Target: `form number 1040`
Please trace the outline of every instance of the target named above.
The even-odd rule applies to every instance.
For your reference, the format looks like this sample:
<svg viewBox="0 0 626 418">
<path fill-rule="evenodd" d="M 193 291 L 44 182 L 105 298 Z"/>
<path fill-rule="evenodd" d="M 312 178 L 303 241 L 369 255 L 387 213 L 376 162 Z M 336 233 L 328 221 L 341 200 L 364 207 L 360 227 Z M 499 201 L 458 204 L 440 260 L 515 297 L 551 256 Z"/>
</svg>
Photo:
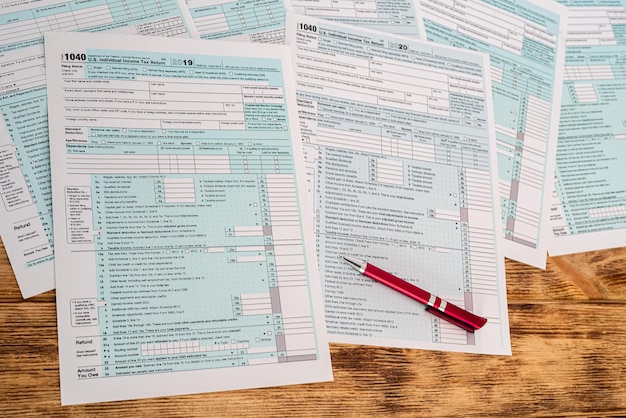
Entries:
<svg viewBox="0 0 626 418">
<path fill-rule="evenodd" d="M 88 56 L 84 53 L 63 53 L 62 56 L 62 61 L 86 61 Z"/>
</svg>

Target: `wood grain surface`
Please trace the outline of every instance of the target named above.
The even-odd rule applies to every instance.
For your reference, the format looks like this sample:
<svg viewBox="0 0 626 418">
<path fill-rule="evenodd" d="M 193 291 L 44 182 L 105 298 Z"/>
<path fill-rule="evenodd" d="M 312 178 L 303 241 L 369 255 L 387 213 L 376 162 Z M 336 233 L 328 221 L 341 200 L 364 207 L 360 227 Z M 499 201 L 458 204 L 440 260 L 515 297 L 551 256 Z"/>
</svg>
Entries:
<svg viewBox="0 0 626 418">
<path fill-rule="evenodd" d="M 161 398 L 64 407 L 60 406 L 55 300 L 54 291 L 26 300 L 22 299 L 3 247 L 0 248 L 0 416 L 218 416 L 508 416 L 626 416 L 626 248 L 549 258 L 545 272 L 507 259 L 506 266 L 513 356 L 488 356 L 378 347 L 331 344 L 334 382 Z"/>
</svg>

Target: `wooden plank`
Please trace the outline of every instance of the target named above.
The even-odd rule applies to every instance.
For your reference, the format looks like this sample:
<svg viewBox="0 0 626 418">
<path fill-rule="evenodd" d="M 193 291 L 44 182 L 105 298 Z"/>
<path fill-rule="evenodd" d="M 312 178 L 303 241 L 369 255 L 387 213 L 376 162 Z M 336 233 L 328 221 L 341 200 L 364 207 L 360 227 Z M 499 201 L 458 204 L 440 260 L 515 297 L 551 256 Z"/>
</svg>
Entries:
<svg viewBox="0 0 626 418">
<path fill-rule="evenodd" d="M 599 297 L 593 297 L 596 295 L 590 295 L 591 298 L 599 299 L 626 300 L 626 254 L 626 247 L 620 248 L 582 253 L 559 257 L 553 257 L 554 264 L 560 266 L 566 263 L 570 267 L 576 269 L 587 281 L 587 287 L 593 287 L 599 295 Z"/>
<path fill-rule="evenodd" d="M 509 301 L 522 300 L 586 300 L 593 299 L 626 300 L 626 247 L 615 249 L 591 252 L 548 258 L 546 270 L 537 269 L 512 260 L 506 259 L 507 296 Z"/>
<path fill-rule="evenodd" d="M 388 414 L 465 416 L 470 415 L 508 416 L 515 415 L 622 415 L 626 413 L 626 325 L 626 302 L 564 302 L 510 303 L 513 356 L 486 356 L 416 350 L 331 344 L 335 382 L 326 383 L 76 406 L 60 408 L 58 368 L 54 304 L 28 301 L 22 303 L 0 303 L 0 371 L 0 415 L 38 414 L 135 416 L 140 415 L 205 415 L 210 412 L 219 415 L 280 416 L 305 415 L 361 415 Z"/>
<path fill-rule="evenodd" d="M 548 259 L 547 269 L 543 270 L 536 268 L 508 259 L 507 258 L 505 263 L 506 269 L 507 297 L 509 301 L 522 300 L 528 301 L 533 300 L 587 300 L 588 296 L 572 281 L 566 273 L 559 269 Z"/>
</svg>

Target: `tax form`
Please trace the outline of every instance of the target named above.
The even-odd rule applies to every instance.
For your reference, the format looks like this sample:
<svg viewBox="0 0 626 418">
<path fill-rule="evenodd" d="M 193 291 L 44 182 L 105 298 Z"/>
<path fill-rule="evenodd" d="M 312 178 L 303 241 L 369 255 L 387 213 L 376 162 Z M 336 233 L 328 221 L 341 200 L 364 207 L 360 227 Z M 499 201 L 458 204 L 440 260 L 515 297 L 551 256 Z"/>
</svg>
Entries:
<svg viewBox="0 0 626 418">
<path fill-rule="evenodd" d="M 176 0 L 148 0 L 142 1 L 106 0 L 34 0 L 4 2 L 0 7 L 0 110 L 0 193 L 2 197 L 0 232 L 23 297 L 27 298 L 54 288 L 52 214 L 46 98 L 43 33 L 47 31 L 112 31 L 131 34 L 188 37 L 196 34 L 184 4 Z"/>
<path fill-rule="evenodd" d="M 288 4 L 289 10 L 302 15 L 321 18 L 376 30 L 383 32 L 408 36 L 425 39 L 425 35 L 423 23 L 416 0 L 380 0 L 376 1 L 368 0 L 291 0 Z"/>
<path fill-rule="evenodd" d="M 283 0 L 237 0 L 233 1 L 221 0 L 185 0 L 195 25 L 202 39 L 219 39 L 239 41 L 283 44 L 284 38 L 285 6 Z"/>
<path fill-rule="evenodd" d="M 567 34 L 565 77 L 556 159 L 556 169 L 550 223 L 553 238 L 549 248 L 550 255 L 559 255 L 615 247 L 626 246 L 626 188 L 624 167 L 626 160 L 626 118 L 624 114 L 626 107 L 626 39 L 623 34 L 623 28 L 626 21 L 626 1 L 602 0 L 591 3 L 582 1 L 560 1 L 569 7 L 570 17 Z"/>
<path fill-rule="evenodd" d="M 550 236 L 548 226 L 562 86 L 565 51 L 564 33 L 566 28 L 566 9 L 556 3 L 531 0 L 458 0 L 451 2 L 435 0 L 419 0 L 428 39 L 437 42 L 488 53 L 490 57 L 496 132 L 501 219 L 505 241 L 504 256 L 544 269 Z"/>
<path fill-rule="evenodd" d="M 307 170 L 309 195 L 313 202 L 320 273 L 322 277 L 326 319 L 330 339 L 336 342 L 510 355 L 505 279 L 496 204 L 495 142 L 492 137 L 493 114 L 487 56 L 473 52 L 287 13 L 286 38 L 293 55 L 296 74 L 298 105 Z M 356 273 L 340 259 L 341 254 L 363 259 L 489 320 L 484 328 L 472 335 L 424 311 L 423 306 L 393 290 Z"/>
<path fill-rule="evenodd" d="M 56 247 L 57 300 L 62 404 L 69 404 L 332 380 L 329 351 L 324 324 L 320 282 L 315 260 L 313 228 L 306 199 L 300 199 L 305 177 L 289 49 L 282 46 L 228 43 L 94 34 L 50 33 L 46 35 L 46 61 L 49 82 L 50 132 Z"/>
</svg>

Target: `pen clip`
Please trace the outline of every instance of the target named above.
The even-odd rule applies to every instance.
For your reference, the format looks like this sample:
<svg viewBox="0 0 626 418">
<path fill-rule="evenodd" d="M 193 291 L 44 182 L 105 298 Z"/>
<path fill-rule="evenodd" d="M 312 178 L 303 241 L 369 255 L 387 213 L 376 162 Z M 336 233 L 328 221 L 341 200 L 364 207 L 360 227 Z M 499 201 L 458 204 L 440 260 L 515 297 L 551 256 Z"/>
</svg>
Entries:
<svg viewBox="0 0 626 418">
<path fill-rule="evenodd" d="M 465 311 L 465 313 L 470 315 L 476 318 L 478 323 L 474 324 L 470 322 L 467 322 L 461 319 L 443 312 L 436 308 L 430 306 L 426 306 L 426 311 L 451 323 L 469 332 L 474 333 L 474 331 L 481 328 L 487 321 L 486 319 L 477 316 L 469 312 Z"/>
</svg>

